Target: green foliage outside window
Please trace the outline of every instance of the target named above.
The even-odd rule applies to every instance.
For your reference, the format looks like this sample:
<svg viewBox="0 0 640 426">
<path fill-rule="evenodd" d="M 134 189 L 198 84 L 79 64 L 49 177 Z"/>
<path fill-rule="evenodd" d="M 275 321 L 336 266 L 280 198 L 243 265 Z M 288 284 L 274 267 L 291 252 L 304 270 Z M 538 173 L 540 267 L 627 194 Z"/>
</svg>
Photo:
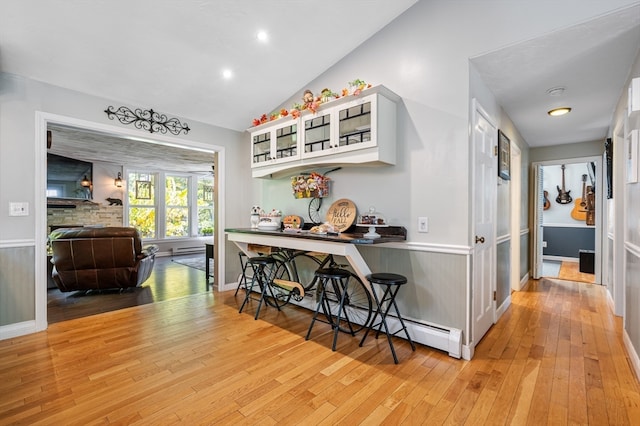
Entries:
<svg viewBox="0 0 640 426">
<path fill-rule="evenodd" d="M 198 236 L 212 236 L 214 232 L 213 188 L 214 184 L 213 177 L 209 176 L 198 178 L 198 192 L 197 196 L 198 212 Z"/>
<path fill-rule="evenodd" d="M 190 213 L 191 209 L 190 202 L 190 179 L 196 179 L 196 177 L 167 175 L 164 179 L 165 218 L 157 218 L 157 212 L 156 199 L 159 194 L 156 184 L 157 174 L 137 172 L 130 172 L 128 176 L 128 206 L 129 226 L 137 228 L 144 239 L 157 239 L 156 219 L 164 220 L 165 237 L 172 238 L 188 237 L 191 235 L 190 228 Z M 214 196 L 213 192 L 214 181 L 212 176 L 199 176 L 197 180 L 197 192 L 196 196 L 197 210 L 197 236 L 211 236 L 214 232 Z M 145 197 L 150 195 L 150 198 L 137 198 L 137 195 Z M 135 184 L 142 181 L 142 185 Z"/>
<path fill-rule="evenodd" d="M 155 175 L 146 173 L 128 173 L 128 194 L 129 216 L 129 226 L 135 227 L 139 232 L 142 238 L 147 239 L 156 238 L 156 227 L 155 222 L 156 218 L 155 199 Z M 136 196 L 137 181 L 146 182 L 150 182 L 150 190 L 151 199 L 138 199 Z"/>
<path fill-rule="evenodd" d="M 168 175 L 165 180 L 165 197 L 166 211 L 165 228 L 166 226 L 165 236 L 170 237 L 184 237 L 189 236 L 189 178 L 182 176 L 172 176 Z"/>
</svg>

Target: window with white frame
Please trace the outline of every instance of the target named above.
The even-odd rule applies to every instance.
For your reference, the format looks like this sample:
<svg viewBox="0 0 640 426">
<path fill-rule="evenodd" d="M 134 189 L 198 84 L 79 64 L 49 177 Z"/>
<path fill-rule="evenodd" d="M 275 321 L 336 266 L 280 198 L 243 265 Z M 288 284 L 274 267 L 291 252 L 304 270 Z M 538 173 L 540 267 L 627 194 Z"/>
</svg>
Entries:
<svg viewBox="0 0 640 426">
<path fill-rule="evenodd" d="M 128 190 L 127 205 L 127 213 L 129 226 L 136 227 L 144 239 L 174 239 L 213 235 L 214 229 L 214 178 L 209 175 L 203 175 L 157 172 L 129 171 L 127 183 Z"/>
</svg>

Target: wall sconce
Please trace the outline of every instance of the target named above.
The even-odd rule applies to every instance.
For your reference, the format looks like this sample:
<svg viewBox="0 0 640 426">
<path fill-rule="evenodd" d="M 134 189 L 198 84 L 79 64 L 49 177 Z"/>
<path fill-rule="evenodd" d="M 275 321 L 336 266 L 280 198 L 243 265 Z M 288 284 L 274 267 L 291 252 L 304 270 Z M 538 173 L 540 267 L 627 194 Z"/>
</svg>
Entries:
<svg viewBox="0 0 640 426">
<path fill-rule="evenodd" d="M 84 175 L 84 177 L 80 183 L 82 187 L 88 188 L 91 186 L 91 182 L 88 178 L 87 175 Z"/>
<path fill-rule="evenodd" d="M 114 185 L 119 188 L 120 188 L 123 186 L 123 182 L 121 174 L 121 172 L 118 172 L 117 177 L 114 181 Z"/>
</svg>

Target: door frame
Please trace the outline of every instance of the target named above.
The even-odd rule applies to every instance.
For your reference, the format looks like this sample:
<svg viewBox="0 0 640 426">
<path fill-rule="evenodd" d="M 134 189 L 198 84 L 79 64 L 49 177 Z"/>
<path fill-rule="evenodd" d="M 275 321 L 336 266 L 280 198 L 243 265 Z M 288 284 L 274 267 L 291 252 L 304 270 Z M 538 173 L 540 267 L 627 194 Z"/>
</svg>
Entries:
<svg viewBox="0 0 640 426">
<path fill-rule="evenodd" d="M 36 111 L 35 122 L 35 173 L 36 196 L 34 201 L 35 221 L 35 251 L 34 256 L 35 286 L 35 331 L 41 331 L 47 328 L 47 303 L 46 250 L 47 228 L 46 185 L 46 157 L 47 149 L 46 136 L 48 124 L 56 124 L 105 133 L 118 137 L 133 139 L 144 142 L 162 145 L 169 145 L 186 149 L 194 149 L 207 152 L 211 152 L 214 158 L 216 174 L 215 181 L 217 191 L 214 194 L 215 233 L 214 256 L 214 282 L 224 283 L 225 271 L 225 233 L 220 231 L 225 228 L 225 218 L 224 209 L 220 205 L 225 198 L 224 190 L 225 186 L 225 148 L 219 145 L 207 144 L 188 139 L 179 138 L 157 134 L 147 138 L 138 129 L 119 127 L 40 111 Z M 218 291 L 225 290 L 224 285 L 218 285 Z"/>
<path fill-rule="evenodd" d="M 596 184 L 596 194 L 595 213 L 596 217 L 595 226 L 595 247 L 594 266 L 595 284 L 601 284 L 602 280 L 603 228 L 603 198 L 604 194 L 603 187 L 603 162 L 601 156 L 590 156 L 586 157 L 577 157 L 562 159 L 541 161 L 532 163 L 533 176 L 539 176 L 540 168 L 546 166 L 594 162 L 596 166 L 595 180 Z M 538 221 L 543 220 L 539 215 L 543 213 L 541 208 L 536 208 L 542 199 L 542 189 L 539 184 L 539 179 L 533 179 L 532 185 L 533 185 L 534 202 L 533 215 L 534 235 L 541 231 L 537 229 Z M 538 238 L 532 238 L 532 247 L 531 260 L 534 280 L 540 278 L 536 273 L 536 258 L 542 262 L 542 246 Z"/>
<path fill-rule="evenodd" d="M 510 276 L 511 290 L 516 291 L 521 290 L 521 273 L 520 266 L 521 252 L 520 248 L 522 199 L 522 157 L 521 150 L 516 144 L 512 143 L 510 152 L 511 152 L 510 164 L 511 168 L 510 195 L 510 202 L 511 206 L 510 211 L 511 218 L 510 225 L 510 230 L 511 248 L 510 252 L 511 262 Z"/>
</svg>

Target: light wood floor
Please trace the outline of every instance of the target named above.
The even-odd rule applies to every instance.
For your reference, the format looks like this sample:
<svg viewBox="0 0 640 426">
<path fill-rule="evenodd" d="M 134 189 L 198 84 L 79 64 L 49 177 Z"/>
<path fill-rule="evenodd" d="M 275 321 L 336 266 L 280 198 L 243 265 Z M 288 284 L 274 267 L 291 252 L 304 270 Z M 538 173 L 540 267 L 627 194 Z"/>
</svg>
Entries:
<svg viewBox="0 0 640 426">
<path fill-rule="evenodd" d="M 369 339 L 361 349 L 356 338 L 340 334 L 336 353 L 330 350 L 331 336 L 326 324 L 317 323 L 310 341 L 303 340 L 312 314 L 306 310 L 290 307 L 279 313 L 273 308 L 263 309 L 259 320 L 253 321 L 253 306 L 239 315 L 233 292 L 199 294 L 166 302 L 154 303 L 53 324 L 46 332 L 0 341 L 0 424 L 179 424 L 344 425 L 367 424 L 553 424 L 640 424 L 640 396 L 638 382 L 631 370 L 621 340 L 621 322 L 608 311 L 602 286 L 544 279 L 531 282 L 527 290 L 513 294 L 513 304 L 479 344 L 472 362 L 454 359 L 441 352 L 420 345 L 412 353 L 407 342 L 396 339 L 400 364 L 395 366 L 385 340 Z"/>
<path fill-rule="evenodd" d="M 579 262 L 567 262 L 562 262 L 558 276 L 559 279 L 568 280 L 587 283 L 595 283 L 595 274 L 585 273 L 579 271 Z"/>
</svg>

